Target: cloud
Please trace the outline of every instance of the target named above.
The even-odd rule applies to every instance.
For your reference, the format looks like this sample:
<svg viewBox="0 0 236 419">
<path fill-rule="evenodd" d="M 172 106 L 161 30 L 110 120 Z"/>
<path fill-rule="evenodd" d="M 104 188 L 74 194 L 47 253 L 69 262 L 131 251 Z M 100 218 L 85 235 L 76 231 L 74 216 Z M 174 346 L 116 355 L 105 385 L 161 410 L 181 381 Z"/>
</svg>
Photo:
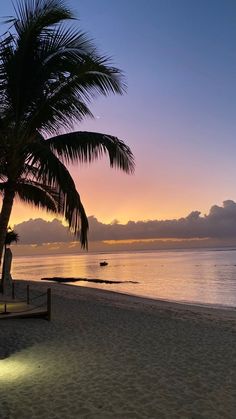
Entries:
<svg viewBox="0 0 236 419">
<path fill-rule="evenodd" d="M 223 201 L 223 207 L 215 205 L 211 207 L 208 215 L 202 216 L 199 211 L 194 211 L 184 218 L 168 220 L 130 221 L 126 224 L 120 224 L 116 222 L 109 224 L 100 223 L 94 216 L 89 217 L 90 230 L 89 235 L 89 241 L 132 240 L 155 239 L 219 239 L 229 239 L 236 238 L 236 203 L 231 200 Z M 20 244 L 35 244 L 61 242 L 70 242 L 74 241 L 74 237 L 69 233 L 67 228 L 58 220 L 54 220 L 50 222 L 40 219 L 30 220 L 14 226 L 14 228 L 20 236 Z"/>
<path fill-rule="evenodd" d="M 38 218 L 39 219 L 31 219 L 27 221 L 21 223 L 14 226 L 14 230 L 19 234 L 20 240 L 20 244 L 39 244 L 46 243 L 67 242 L 71 242 L 73 239 L 67 228 L 62 224 L 59 220 L 55 219 L 52 221 L 46 221 L 42 219 Z"/>
<path fill-rule="evenodd" d="M 208 215 L 202 216 L 199 211 L 194 211 L 184 218 L 168 220 L 164 220 L 138 221 L 139 222 L 130 221 L 124 225 L 116 223 L 112 224 L 101 224 L 95 217 L 90 217 L 90 222 L 91 236 L 92 240 L 119 240 L 142 239 L 173 238 L 189 239 L 192 238 L 229 238 L 236 237 L 236 203 L 231 200 L 224 201 L 222 208 L 216 205 L 212 206 Z"/>
</svg>

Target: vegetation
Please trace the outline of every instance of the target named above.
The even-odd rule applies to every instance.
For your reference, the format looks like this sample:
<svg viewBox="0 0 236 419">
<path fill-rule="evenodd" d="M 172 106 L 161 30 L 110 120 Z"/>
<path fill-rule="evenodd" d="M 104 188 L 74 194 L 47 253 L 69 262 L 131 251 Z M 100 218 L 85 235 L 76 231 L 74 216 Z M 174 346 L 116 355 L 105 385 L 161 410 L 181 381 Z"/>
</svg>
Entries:
<svg viewBox="0 0 236 419">
<path fill-rule="evenodd" d="M 67 167 L 71 163 L 91 162 L 103 155 L 108 155 L 111 167 L 116 167 L 130 174 L 134 169 L 134 160 L 130 148 L 122 141 L 113 136 L 99 133 L 85 132 L 73 132 L 74 124 L 80 122 L 85 116 L 93 117 L 88 105 L 96 95 L 122 94 L 125 89 L 122 72 L 111 65 L 107 57 L 99 55 L 93 43 L 88 38 L 86 34 L 73 27 L 69 27 L 68 22 L 74 20 L 74 15 L 62 0 L 27 0 L 18 2 L 16 6 L 16 16 L 8 20 L 11 29 L 3 35 L 0 44 L 0 191 L 3 197 L 0 219 L 0 257 L 1 257 L 10 216 L 15 196 L 24 202 L 65 217 L 72 232 L 79 235 L 82 247 L 87 247 L 88 220 L 78 192 Z"/>
<path fill-rule="evenodd" d="M 6 235 L 4 244 L 5 248 L 15 242 L 16 244 L 19 240 L 19 236 L 18 233 L 17 233 L 10 227 L 8 227 Z"/>
<path fill-rule="evenodd" d="M 0 285 L 0 292 L 4 293 L 4 277 L 6 258 L 6 250 L 8 246 L 15 242 L 16 244 L 19 240 L 19 235 L 10 227 L 8 227 L 7 230 L 5 238 L 4 247 L 4 256 L 3 261 L 1 278 Z M 9 273 L 10 275 L 10 272 Z"/>
</svg>

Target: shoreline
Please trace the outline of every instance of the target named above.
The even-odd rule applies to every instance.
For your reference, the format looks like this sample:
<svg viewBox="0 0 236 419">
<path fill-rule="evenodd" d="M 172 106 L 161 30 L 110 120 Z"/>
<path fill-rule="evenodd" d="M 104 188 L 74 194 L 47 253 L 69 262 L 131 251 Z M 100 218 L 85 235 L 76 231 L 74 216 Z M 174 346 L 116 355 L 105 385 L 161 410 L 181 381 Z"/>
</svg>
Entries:
<svg viewBox="0 0 236 419">
<path fill-rule="evenodd" d="M 36 289 L 52 288 L 52 299 L 54 293 L 65 298 L 72 299 L 84 300 L 88 301 L 91 300 L 121 308 L 132 309 L 148 312 L 171 312 L 181 318 L 181 313 L 184 317 L 196 315 L 200 317 L 216 320 L 231 320 L 236 322 L 236 308 L 228 306 L 219 306 L 208 304 L 200 304 L 192 302 L 183 302 L 161 299 L 157 299 L 114 291 L 78 285 L 58 283 L 51 281 L 22 280 L 15 280 L 15 283 L 20 285 L 24 283 L 32 285 Z"/>
</svg>

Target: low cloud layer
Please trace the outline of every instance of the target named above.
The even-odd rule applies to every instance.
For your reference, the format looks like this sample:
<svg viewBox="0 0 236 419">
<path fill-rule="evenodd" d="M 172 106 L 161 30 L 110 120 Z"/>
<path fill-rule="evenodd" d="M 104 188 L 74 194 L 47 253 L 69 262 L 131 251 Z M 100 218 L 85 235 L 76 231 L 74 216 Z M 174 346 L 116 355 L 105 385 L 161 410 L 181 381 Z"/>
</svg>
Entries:
<svg viewBox="0 0 236 419">
<path fill-rule="evenodd" d="M 113 223 L 111 224 L 104 224 L 100 222 L 94 217 L 89 217 L 90 230 L 89 235 L 89 241 L 128 240 L 157 239 L 170 239 L 174 238 L 179 239 L 202 239 L 206 238 L 213 239 L 229 239 L 236 238 L 236 203 L 231 200 L 223 201 L 223 207 L 215 205 L 211 207 L 208 215 L 201 216 L 200 211 L 193 211 L 187 217 L 178 219 L 166 220 L 139 221 L 137 222 L 130 221 L 126 224 Z M 50 222 L 41 219 L 29 220 L 13 227 L 19 235 L 21 244 L 36 244 L 60 242 L 70 242 L 75 239 L 68 231 L 68 230 L 61 222 L 56 219 Z"/>
<path fill-rule="evenodd" d="M 19 244 L 40 244 L 44 243 L 67 242 L 71 242 L 73 239 L 69 232 L 67 227 L 63 226 L 63 225 L 59 220 L 55 219 L 52 221 L 47 221 L 40 219 L 31 219 L 27 221 L 21 223 L 14 226 L 14 230 L 19 234 L 20 239 Z"/>
</svg>

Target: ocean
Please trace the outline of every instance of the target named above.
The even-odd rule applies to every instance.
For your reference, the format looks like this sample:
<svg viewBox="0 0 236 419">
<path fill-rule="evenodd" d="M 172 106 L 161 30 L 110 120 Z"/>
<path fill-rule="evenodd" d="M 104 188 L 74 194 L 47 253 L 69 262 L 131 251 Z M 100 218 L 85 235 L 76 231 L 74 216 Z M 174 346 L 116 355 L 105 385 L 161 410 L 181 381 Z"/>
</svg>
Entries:
<svg viewBox="0 0 236 419">
<path fill-rule="evenodd" d="M 44 277 L 50 277 L 54 276 L 123 281 L 119 284 L 95 284 L 84 281 L 72 284 L 74 285 L 90 287 L 158 299 L 164 299 L 172 301 L 202 304 L 208 304 L 232 307 L 236 306 L 236 249 L 226 250 L 227 249 L 207 250 L 198 250 L 146 251 L 133 252 L 72 254 L 33 256 L 28 257 L 14 256 L 12 270 L 13 279 L 28 279 L 37 281 Z M 107 266 L 101 267 L 100 262 L 104 260 L 108 262 Z M 137 281 L 133 283 L 128 281 Z"/>
</svg>

